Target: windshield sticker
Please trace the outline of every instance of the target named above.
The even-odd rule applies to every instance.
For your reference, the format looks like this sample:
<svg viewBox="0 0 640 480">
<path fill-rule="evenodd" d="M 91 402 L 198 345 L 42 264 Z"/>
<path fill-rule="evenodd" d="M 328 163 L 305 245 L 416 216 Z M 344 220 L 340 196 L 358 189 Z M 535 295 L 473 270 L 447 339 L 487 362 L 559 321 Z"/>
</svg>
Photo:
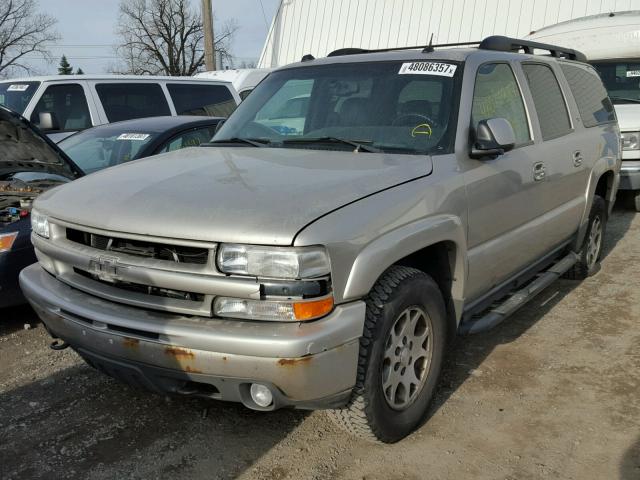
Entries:
<svg viewBox="0 0 640 480">
<path fill-rule="evenodd" d="M 414 74 L 431 75 L 451 77 L 453 76 L 456 70 L 457 66 L 452 64 L 439 62 L 412 62 L 408 63 L 403 63 L 398 73 L 399 74 Z"/>
<path fill-rule="evenodd" d="M 626 71 L 626 77 L 640 77 L 640 70 L 628 70 L 630 71 Z"/>
<path fill-rule="evenodd" d="M 431 126 L 427 123 L 423 123 L 418 125 L 413 128 L 411 132 L 411 136 L 415 138 L 417 134 L 418 135 L 426 135 L 430 137 L 432 134 L 432 130 Z"/>
<path fill-rule="evenodd" d="M 28 84 L 11 84 L 7 89 L 7 91 L 18 91 L 23 92 L 27 90 L 29 86 Z"/>
<path fill-rule="evenodd" d="M 149 134 L 133 133 L 123 133 L 117 137 L 117 140 L 144 141 L 150 136 Z"/>
</svg>

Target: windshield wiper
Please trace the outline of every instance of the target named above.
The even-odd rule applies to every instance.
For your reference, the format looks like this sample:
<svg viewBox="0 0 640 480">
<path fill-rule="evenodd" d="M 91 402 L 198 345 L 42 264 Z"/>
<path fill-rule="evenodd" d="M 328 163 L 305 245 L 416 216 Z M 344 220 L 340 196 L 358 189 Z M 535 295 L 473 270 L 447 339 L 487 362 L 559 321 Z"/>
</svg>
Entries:
<svg viewBox="0 0 640 480">
<path fill-rule="evenodd" d="M 623 97 L 611 96 L 610 98 L 613 100 L 617 100 L 629 102 L 634 103 L 640 103 L 640 99 L 625 98 Z"/>
<path fill-rule="evenodd" d="M 373 142 L 370 140 L 352 140 L 329 136 L 325 136 L 323 137 L 306 137 L 286 139 L 281 142 L 284 144 L 293 144 L 300 143 L 298 144 L 325 143 L 341 143 L 355 147 L 354 152 L 360 152 L 379 153 L 381 150 L 370 145 L 365 144 Z"/>
<path fill-rule="evenodd" d="M 250 138 L 232 137 L 233 138 L 216 140 L 206 143 L 204 143 L 200 146 L 213 146 L 217 144 L 234 143 L 240 143 L 250 145 L 256 147 L 265 147 L 266 145 L 271 143 L 271 141 L 267 139 Z"/>
</svg>

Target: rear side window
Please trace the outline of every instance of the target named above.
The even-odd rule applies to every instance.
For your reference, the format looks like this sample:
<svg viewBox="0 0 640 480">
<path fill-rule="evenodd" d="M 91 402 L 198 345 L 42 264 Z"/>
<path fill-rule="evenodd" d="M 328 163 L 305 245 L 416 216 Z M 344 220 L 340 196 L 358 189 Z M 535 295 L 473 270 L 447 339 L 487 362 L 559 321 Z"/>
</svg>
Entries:
<svg viewBox="0 0 640 480">
<path fill-rule="evenodd" d="M 72 131 L 85 129 L 91 126 L 91 119 L 84 90 L 80 84 L 61 84 L 48 86 L 35 107 L 30 119 L 32 123 L 40 127 L 45 130 L 54 131 L 61 130 Z M 40 114 L 48 113 L 51 117 L 51 128 L 43 128 L 44 126 L 40 126 Z"/>
<path fill-rule="evenodd" d="M 575 98 L 581 118 L 585 127 L 591 127 L 614 121 L 615 117 L 614 108 L 600 79 L 595 72 L 587 68 L 573 65 L 562 64 L 561 67 Z"/>
<path fill-rule="evenodd" d="M 522 67 L 533 98 L 541 130 L 543 140 L 550 140 L 565 135 L 571 131 L 571 126 L 568 113 L 563 95 L 555 75 L 549 66 L 540 64 L 523 64 Z"/>
<path fill-rule="evenodd" d="M 222 85 L 175 84 L 168 83 L 167 87 L 178 115 L 199 115 L 227 117 L 234 111 L 237 106 L 229 89 Z"/>
<path fill-rule="evenodd" d="M 124 120 L 154 116 L 171 115 L 171 113 L 165 96 L 159 84 L 155 83 L 131 83 L 119 82 L 117 83 L 103 83 L 96 85 L 96 90 L 100 99 L 109 122 L 114 122 Z"/>
<path fill-rule="evenodd" d="M 472 125 L 475 130 L 480 121 L 492 118 L 503 118 L 509 121 L 515 133 L 517 146 L 530 141 L 530 135 L 527 116 L 522 97 L 514 75 L 509 65 L 500 63 L 501 64 L 484 64 L 478 70 L 474 91 L 472 113 Z"/>
</svg>

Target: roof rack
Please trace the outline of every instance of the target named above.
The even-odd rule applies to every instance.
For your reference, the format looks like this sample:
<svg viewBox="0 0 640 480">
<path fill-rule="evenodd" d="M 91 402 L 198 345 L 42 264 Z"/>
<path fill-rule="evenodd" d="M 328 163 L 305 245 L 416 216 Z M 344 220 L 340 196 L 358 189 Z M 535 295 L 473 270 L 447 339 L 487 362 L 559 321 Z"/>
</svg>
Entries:
<svg viewBox="0 0 640 480">
<path fill-rule="evenodd" d="M 381 49 L 376 49 L 348 48 L 344 48 L 333 51 L 328 54 L 327 57 L 341 56 L 345 55 L 360 54 L 385 52 L 403 50 L 411 50 L 422 49 L 423 53 L 429 53 L 434 48 L 438 48 L 460 46 L 468 46 L 479 45 L 481 41 L 475 41 L 473 42 L 468 42 L 428 45 L 398 47 L 394 47 Z"/>
<path fill-rule="evenodd" d="M 478 49 L 511 52 L 519 52 L 521 49 L 526 54 L 533 54 L 535 49 L 545 50 L 549 51 L 550 55 L 557 58 L 565 58 L 583 62 L 587 61 L 586 57 L 582 52 L 554 45 L 547 44 L 501 36 L 491 36 L 484 39 L 479 45 Z"/>
<path fill-rule="evenodd" d="M 421 49 L 423 54 L 433 52 L 435 48 L 440 48 L 470 46 L 477 45 L 479 49 L 488 50 L 510 52 L 517 52 L 522 51 L 527 54 L 534 54 L 534 49 L 545 50 L 549 51 L 550 55 L 553 57 L 586 62 L 586 57 L 582 52 L 575 50 L 553 45 L 518 39 L 502 36 L 490 36 L 481 41 L 453 43 L 429 45 L 398 47 L 379 49 L 345 48 L 340 49 L 330 52 L 326 57 L 332 57 L 357 54 L 377 53 L 382 52 L 405 50 L 414 50 Z M 311 60 L 310 55 L 305 55 L 302 61 Z"/>
</svg>

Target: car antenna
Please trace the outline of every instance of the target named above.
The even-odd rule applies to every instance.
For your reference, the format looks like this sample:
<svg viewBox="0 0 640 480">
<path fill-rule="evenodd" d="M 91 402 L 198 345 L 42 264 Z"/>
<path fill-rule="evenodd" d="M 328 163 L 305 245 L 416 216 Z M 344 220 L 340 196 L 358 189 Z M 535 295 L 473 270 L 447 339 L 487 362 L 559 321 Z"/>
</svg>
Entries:
<svg viewBox="0 0 640 480">
<path fill-rule="evenodd" d="M 430 38 L 428 46 L 423 49 L 422 52 L 423 53 L 430 53 L 434 52 L 433 41 L 433 33 L 432 33 Z"/>
</svg>

